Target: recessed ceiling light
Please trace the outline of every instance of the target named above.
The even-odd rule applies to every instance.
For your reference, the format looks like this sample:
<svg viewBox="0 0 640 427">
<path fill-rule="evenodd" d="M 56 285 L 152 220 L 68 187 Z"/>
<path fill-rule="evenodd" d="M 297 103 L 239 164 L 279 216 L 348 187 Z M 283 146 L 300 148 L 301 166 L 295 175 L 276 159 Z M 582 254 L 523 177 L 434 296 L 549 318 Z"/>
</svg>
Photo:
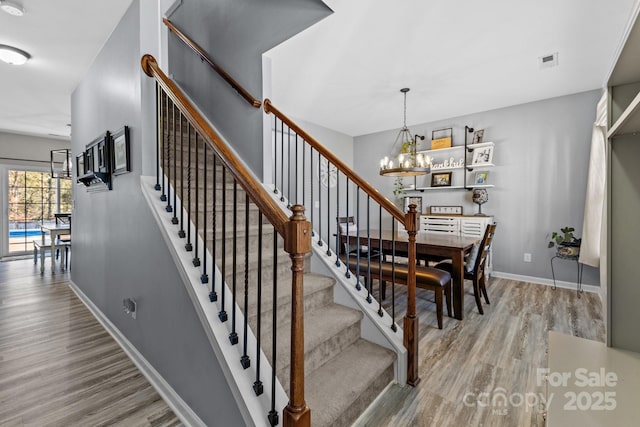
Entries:
<svg viewBox="0 0 640 427">
<path fill-rule="evenodd" d="M 13 2 L 7 1 L 0 1 L 0 9 L 1 9 L 7 13 L 14 16 L 22 16 L 24 15 L 24 11 L 23 7 L 19 4 Z"/>
<path fill-rule="evenodd" d="M 0 44 L 0 60 L 13 65 L 21 65 L 27 62 L 30 57 L 30 54 L 14 47 Z"/>
</svg>

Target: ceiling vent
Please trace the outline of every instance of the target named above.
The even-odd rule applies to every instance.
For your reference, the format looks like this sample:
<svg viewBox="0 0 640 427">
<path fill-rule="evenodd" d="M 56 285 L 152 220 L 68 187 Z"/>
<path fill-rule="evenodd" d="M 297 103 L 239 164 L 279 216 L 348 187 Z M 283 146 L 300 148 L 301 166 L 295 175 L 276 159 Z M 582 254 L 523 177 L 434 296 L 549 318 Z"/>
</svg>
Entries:
<svg viewBox="0 0 640 427">
<path fill-rule="evenodd" d="M 550 68 L 554 67 L 558 65 L 558 52 L 542 56 L 538 58 L 539 66 L 541 69 Z"/>
</svg>

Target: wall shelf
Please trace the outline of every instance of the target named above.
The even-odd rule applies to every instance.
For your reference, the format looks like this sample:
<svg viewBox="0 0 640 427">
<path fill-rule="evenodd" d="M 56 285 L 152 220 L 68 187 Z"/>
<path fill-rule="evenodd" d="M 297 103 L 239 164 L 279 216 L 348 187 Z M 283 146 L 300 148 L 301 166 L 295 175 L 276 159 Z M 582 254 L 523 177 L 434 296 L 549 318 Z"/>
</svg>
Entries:
<svg viewBox="0 0 640 427">
<path fill-rule="evenodd" d="M 638 93 L 610 129 L 607 134 L 607 138 L 614 138 L 623 135 L 636 133 L 640 132 L 640 93 Z"/>
</svg>

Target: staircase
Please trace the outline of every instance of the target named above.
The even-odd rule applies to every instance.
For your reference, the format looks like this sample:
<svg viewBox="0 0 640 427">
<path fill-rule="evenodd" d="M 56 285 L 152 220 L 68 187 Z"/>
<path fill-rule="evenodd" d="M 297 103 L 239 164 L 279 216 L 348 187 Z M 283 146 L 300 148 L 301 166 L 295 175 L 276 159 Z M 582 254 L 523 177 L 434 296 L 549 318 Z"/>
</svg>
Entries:
<svg viewBox="0 0 640 427">
<path fill-rule="evenodd" d="M 165 214 L 175 219 L 175 232 L 185 229 L 185 246 L 190 245 L 194 256 L 194 268 L 202 269 L 203 286 L 211 286 L 212 266 L 206 266 L 203 250 L 195 244 L 196 236 L 189 236 L 189 220 L 194 226 L 233 294 L 222 295 L 220 284 L 215 284 L 210 294 L 212 300 L 225 300 L 220 319 L 234 324 L 233 330 L 239 346 L 243 346 L 243 325 L 235 324 L 233 301 L 247 319 L 248 326 L 260 340 L 261 347 L 270 364 L 274 366 L 273 345 L 275 328 L 276 357 L 275 362 L 276 376 L 288 394 L 290 385 L 291 317 L 292 295 L 292 260 L 284 248 L 284 240 L 274 232 L 274 228 L 249 199 L 232 175 L 202 139 L 197 137 L 182 118 L 177 122 L 174 114 L 163 114 L 163 171 L 166 178 L 167 206 L 184 206 L 181 213 L 173 209 Z M 312 426 L 350 426 L 394 378 L 395 353 L 361 338 L 362 312 L 334 303 L 335 279 L 310 272 L 310 253 L 304 261 L 304 337 L 305 399 L 310 409 Z M 274 285 L 277 292 L 274 302 Z"/>
</svg>

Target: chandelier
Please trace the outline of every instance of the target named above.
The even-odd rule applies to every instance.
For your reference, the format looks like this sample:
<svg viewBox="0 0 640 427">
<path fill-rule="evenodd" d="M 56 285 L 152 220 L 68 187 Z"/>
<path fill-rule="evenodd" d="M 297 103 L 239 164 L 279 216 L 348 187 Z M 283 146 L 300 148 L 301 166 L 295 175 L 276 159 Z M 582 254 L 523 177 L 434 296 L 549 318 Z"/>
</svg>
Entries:
<svg viewBox="0 0 640 427">
<path fill-rule="evenodd" d="M 430 173 L 430 158 L 416 153 L 417 139 L 424 140 L 425 136 L 416 135 L 413 137 L 406 124 L 406 95 L 410 88 L 403 88 L 400 90 L 404 95 L 404 120 L 403 125 L 396 138 L 391 150 L 393 154 L 391 159 L 387 155 L 380 162 L 380 175 L 384 176 L 403 177 L 423 175 Z M 397 157 L 397 164 L 392 159 Z M 400 147 L 397 146 L 400 141 Z"/>
</svg>

